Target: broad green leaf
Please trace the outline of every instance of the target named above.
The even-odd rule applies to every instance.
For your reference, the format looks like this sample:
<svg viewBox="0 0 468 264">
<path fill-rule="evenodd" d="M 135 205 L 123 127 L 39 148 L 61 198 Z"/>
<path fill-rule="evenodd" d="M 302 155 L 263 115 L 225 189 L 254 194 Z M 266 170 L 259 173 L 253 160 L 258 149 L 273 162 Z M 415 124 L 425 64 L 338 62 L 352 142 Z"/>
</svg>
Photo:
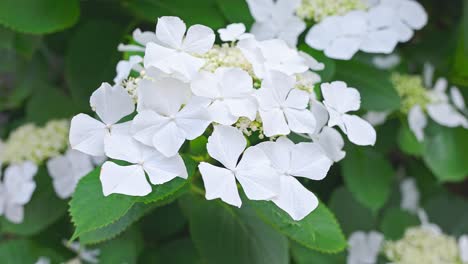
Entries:
<svg viewBox="0 0 468 264">
<path fill-rule="evenodd" d="M 203 263 L 200 258 L 198 253 L 192 241 L 188 238 L 184 238 L 180 239 L 174 240 L 159 246 L 161 247 L 150 248 L 145 251 L 140 259 L 140 263 L 160 263 L 183 264 L 199 264 Z"/>
<path fill-rule="evenodd" d="M 65 214 L 67 209 L 66 202 L 58 198 L 52 186 L 51 179 L 47 172 L 46 166 L 41 166 L 35 178 L 37 186 L 29 203 L 24 207 L 24 218 L 23 222 L 19 224 L 15 224 L 2 217 L 1 225 L 3 233 L 9 233 L 26 236 L 34 235 L 45 229 L 56 221 Z"/>
<path fill-rule="evenodd" d="M 361 107 L 366 110 L 373 111 L 387 111 L 400 109 L 400 99 L 390 80 L 390 76 L 388 72 L 381 71 L 371 66 L 359 61 L 336 61 L 336 73 L 333 79 L 344 81 L 351 87 L 358 89 L 361 95 Z"/>
<path fill-rule="evenodd" d="M 339 264 L 346 263 L 346 255 L 344 252 L 337 254 L 328 254 L 312 250 L 308 248 L 304 247 L 297 243 L 291 243 L 291 253 L 294 260 L 296 264 L 316 264 L 320 263 L 329 264 Z"/>
<path fill-rule="evenodd" d="M 80 236 L 79 242 L 82 244 L 94 244 L 109 240 L 119 235 L 135 222 L 137 221 L 146 214 L 156 207 L 152 204 L 136 203 L 132 207 L 126 214 L 115 222 L 104 227 L 94 230 L 85 233 Z"/>
<path fill-rule="evenodd" d="M 302 245 L 311 249 L 326 253 L 333 253 L 341 251 L 346 247 L 346 240 L 334 216 L 324 204 L 320 203 L 317 209 L 300 221 L 293 220 L 287 213 L 283 211 L 271 202 L 261 201 L 249 201 L 249 203 L 257 212 L 262 220 L 272 225 L 277 230 L 287 236 L 292 240 L 297 242 Z"/>
<path fill-rule="evenodd" d="M 456 84 L 462 86 L 468 86 L 468 73 L 466 69 L 468 68 L 468 32 L 467 34 L 468 28 L 468 3 L 464 2 L 464 12 L 459 29 L 459 33 L 457 45 L 453 58 L 453 63 L 451 71 L 451 80 Z"/>
<path fill-rule="evenodd" d="M 65 59 L 65 78 L 71 92 L 73 100 L 85 110 L 89 110 L 89 98 L 93 91 L 99 87 L 102 82 L 111 82 L 116 73 L 115 68 L 118 61 L 121 55 L 117 50 L 117 46 L 121 42 L 126 29 L 117 23 L 110 21 L 95 21 L 88 21 L 79 25 L 70 40 Z"/>
<path fill-rule="evenodd" d="M 247 26 L 251 25 L 255 21 L 251 15 L 246 1 L 230 0 L 216 0 L 217 4 L 224 15 L 230 23 L 243 23 Z"/>
<path fill-rule="evenodd" d="M 217 264 L 221 263 L 228 264 L 248 263 L 265 264 L 285 264 L 289 262 L 287 239 L 259 219 L 253 211 L 246 207 L 238 209 L 230 206 L 219 201 L 208 201 L 203 197 L 192 195 L 186 195 L 181 200 L 181 204 L 189 217 L 190 231 L 192 239 L 200 254 L 207 264 Z"/>
<path fill-rule="evenodd" d="M 409 128 L 407 124 L 403 124 L 400 128 L 398 134 L 398 145 L 401 150 L 405 153 L 411 155 L 419 156 L 422 154 L 423 150 L 423 144 L 417 140 L 416 136 L 414 134 Z"/>
<path fill-rule="evenodd" d="M 130 11 L 139 17 L 146 20 L 151 23 L 155 23 L 158 17 L 165 16 L 177 16 L 184 20 L 188 25 L 201 24 L 215 29 L 225 27 L 226 21 L 217 5 L 216 0 L 199 0 L 195 1 L 177 0 L 134 0 L 132 1 L 127 1 L 123 4 L 128 7 Z"/>
<path fill-rule="evenodd" d="M 384 235 L 387 240 L 397 240 L 402 238 L 406 229 L 412 226 L 416 226 L 420 225 L 420 221 L 418 220 L 417 216 L 401 209 L 393 207 L 386 210 L 382 217 L 382 221 L 380 225 L 380 230 Z"/>
<path fill-rule="evenodd" d="M 27 240 L 20 239 L 14 240 L 6 241 L 0 244 L 0 260 L 2 263 L 15 264 L 31 264 L 36 262 L 40 256 L 38 249 L 34 243 Z"/>
<path fill-rule="evenodd" d="M 99 245 L 96 247 L 100 249 L 99 263 L 106 264 L 122 263 L 131 264 L 136 264 L 139 255 L 143 248 L 143 242 L 142 237 L 140 231 L 136 228 L 131 228 L 123 234 L 117 238 Z"/>
<path fill-rule="evenodd" d="M 60 1 L 62 0 L 2 0 L 0 3 L 0 23 L 16 31 L 35 34 L 42 34 L 60 31 L 74 25 L 78 20 L 80 12 L 78 0 Z"/>
<path fill-rule="evenodd" d="M 389 197 L 392 185 L 392 179 L 395 173 L 389 161 L 385 159 L 385 157 L 379 153 L 374 151 L 371 147 L 367 147 L 348 145 L 346 149 L 346 157 L 342 162 L 342 172 L 346 186 L 351 192 L 358 202 L 372 210 L 376 211 L 382 207 L 385 204 Z"/>
<path fill-rule="evenodd" d="M 468 175 L 468 130 L 460 127 L 456 128 L 450 128 L 431 123 L 427 129 L 425 134 L 423 158 L 426 164 L 440 181 L 450 181 L 452 182 L 464 180 Z"/>
<path fill-rule="evenodd" d="M 460 235 L 468 233 L 468 214 L 467 210 L 468 206 L 468 201 L 467 201 L 448 192 L 445 192 L 433 197 L 426 202 L 423 206 L 427 213 L 429 218 L 430 222 L 434 223 L 441 227 L 446 233 L 459 236 Z"/>
<path fill-rule="evenodd" d="M 368 231 L 375 230 L 376 222 L 376 217 L 370 209 L 357 202 L 350 192 L 344 187 L 338 187 L 333 193 L 329 203 L 330 210 L 334 213 L 343 230 L 346 235 L 349 235 L 353 232 L 357 230 Z"/>
<path fill-rule="evenodd" d="M 173 203 L 160 207 L 154 210 L 143 218 L 140 223 L 141 231 L 142 229 L 145 241 L 156 241 L 154 242 L 166 241 L 172 237 L 176 236 L 182 232 L 184 232 L 184 229 L 187 224 L 187 218 L 183 215 L 178 203 Z"/>
</svg>

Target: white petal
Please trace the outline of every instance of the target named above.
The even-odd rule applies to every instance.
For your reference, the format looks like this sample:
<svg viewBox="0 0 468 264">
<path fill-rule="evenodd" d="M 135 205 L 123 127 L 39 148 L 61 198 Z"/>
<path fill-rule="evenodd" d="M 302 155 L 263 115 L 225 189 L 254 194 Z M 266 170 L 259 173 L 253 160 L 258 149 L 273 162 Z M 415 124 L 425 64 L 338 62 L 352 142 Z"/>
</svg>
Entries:
<svg viewBox="0 0 468 264">
<path fill-rule="evenodd" d="M 272 166 L 279 172 L 285 172 L 289 170 L 291 157 L 291 152 L 294 146 L 294 143 L 286 137 L 283 136 L 278 138 L 275 142 L 267 141 L 268 142 L 263 142 L 255 146 L 261 148 L 265 154 L 271 162 Z"/>
<path fill-rule="evenodd" d="M 5 210 L 5 217 L 10 221 L 17 224 L 23 222 L 24 216 L 24 209 L 22 205 L 12 203 L 8 203 Z"/>
<path fill-rule="evenodd" d="M 325 65 L 324 64 L 317 61 L 317 60 L 307 53 L 302 51 L 299 51 L 299 55 L 304 59 L 308 67 L 312 70 L 316 71 L 320 71 L 324 69 L 325 67 Z"/>
<path fill-rule="evenodd" d="M 208 27 L 201 25 L 192 25 L 188 30 L 185 39 L 184 39 L 182 48 L 185 52 L 192 53 L 200 55 L 205 53 L 211 49 L 214 43 L 215 39 L 215 35 L 212 29 Z"/>
<path fill-rule="evenodd" d="M 376 132 L 374 128 L 366 121 L 358 116 L 345 114 L 343 117 L 343 120 L 346 127 L 346 133 L 350 141 L 355 144 L 363 146 L 370 145 L 374 145 L 376 141 Z"/>
<path fill-rule="evenodd" d="M 312 100 L 311 101 L 311 109 L 310 109 L 316 121 L 316 128 L 313 134 L 317 134 L 327 123 L 329 119 L 329 114 L 327 110 L 323 104 L 314 99 Z"/>
<path fill-rule="evenodd" d="M 10 203 L 14 203 L 16 204 L 23 205 L 29 202 L 36 187 L 36 184 L 33 178 L 37 172 L 38 169 L 36 165 L 31 162 L 24 162 L 22 163 L 8 166 L 5 171 L 4 182 L 6 190 L 9 194 L 8 199 Z"/>
<path fill-rule="evenodd" d="M 440 93 L 445 93 L 445 90 L 446 92 L 448 86 L 448 82 L 447 79 L 443 78 L 439 78 L 435 81 L 437 82 L 434 84 L 433 90 Z"/>
<path fill-rule="evenodd" d="M 322 151 L 319 145 L 315 143 L 299 143 L 293 147 L 291 155 L 291 165 L 289 173 L 294 176 L 305 177 L 314 180 L 320 180 L 324 178 L 327 174 L 330 168 L 333 163 Z"/>
<path fill-rule="evenodd" d="M 426 127 L 427 123 L 427 119 L 422 109 L 419 105 L 414 105 L 410 110 L 408 114 L 408 121 L 409 127 L 416 137 L 418 141 L 422 141 L 424 138 L 424 128 Z"/>
<path fill-rule="evenodd" d="M 176 177 L 187 179 L 188 175 L 184 162 L 180 155 L 176 155 L 172 157 L 168 158 L 156 151 L 152 151 L 151 154 L 147 155 L 143 164 L 143 168 L 147 173 L 151 183 L 154 184 L 163 184 L 170 181 Z"/>
<path fill-rule="evenodd" d="M 332 42 L 334 40 L 338 37 L 339 33 L 339 17 L 328 17 L 321 22 L 311 27 L 305 38 L 305 42 L 311 47 L 319 50 L 323 50 L 327 48 Z"/>
<path fill-rule="evenodd" d="M 133 39 L 138 43 L 142 44 L 144 47 L 147 43 L 154 42 L 158 42 L 158 40 L 155 33 L 153 32 L 147 31 L 143 32 L 138 28 L 134 30 L 132 34 Z"/>
<path fill-rule="evenodd" d="M 426 62 L 425 64 L 424 62 L 423 74 L 424 84 L 426 88 L 432 87 L 432 83 L 434 75 L 435 67 L 431 64 Z"/>
<path fill-rule="evenodd" d="M 253 85 L 252 77 L 245 71 L 241 69 L 237 68 L 229 68 L 219 67 L 215 73 L 219 81 L 220 86 L 221 90 L 221 93 L 224 98 L 229 97 L 231 98 L 242 97 L 250 95 L 254 92 Z"/>
<path fill-rule="evenodd" d="M 198 167 L 200 171 L 204 183 L 206 194 L 206 199 L 209 200 L 219 198 L 223 201 L 234 206 L 239 207 L 241 206 L 242 202 L 239 195 L 234 175 L 231 171 L 223 168 L 220 168 L 204 162 L 201 162 Z"/>
<path fill-rule="evenodd" d="M 359 110 L 361 101 L 360 94 L 358 90 L 354 88 L 347 87 L 346 83 L 339 81 L 335 81 L 331 83 L 325 83 L 321 84 L 321 88 L 322 94 L 324 98 L 324 104 L 328 107 L 330 107 L 342 114 L 350 111 L 354 111 Z"/>
<path fill-rule="evenodd" d="M 263 151 L 255 146 L 253 147 L 249 147 L 245 152 L 235 171 L 235 176 L 242 186 L 247 197 L 252 200 L 266 200 L 278 195 L 280 187 L 279 175 L 277 174 L 276 170 L 271 167 L 269 160 Z"/>
<path fill-rule="evenodd" d="M 330 46 L 326 47 L 324 52 L 326 56 L 335 59 L 348 60 L 352 58 L 358 51 L 361 45 L 362 41 L 362 37 L 340 37 L 334 40 L 333 40 Z"/>
<path fill-rule="evenodd" d="M 465 103 L 463 95 L 457 87 L 451 87 L 450 92 L 451 99 L 454 105 L 460 110 L 464 110 L 466 106 Z"/>
<path fill-rule="evenodd" d="M 226 42 L 230 41 L 234 41 L 238 40 L 240 36 L 244 33 L 245 33 L 246 29 L 245 25 L 242 23 L 235 23 L 227 26 L 226 28 L 220 29 L 218 31 L 221 40 Z"/>
<path fill-rule="evenodd" d="M 463 235 L 459 237 L 458 244 L 460 253 L 460 257 L 463 263 L 464 263 L 468 262 L 468 235 Z"/>
<path fill-rule="evenodd" d="M 167 157 L 171 157 L 177 154 L 180 148 L 185 141 L 185 135 L 181 129 L 177 125 L 173 120 L 159 129 L 157 133 L 153 137 L 153 146 L 160 152 Z"/>
<path fill-rule="evenodd" d="M 398 43 L 399 36 L 397 31 L 391 28 L 386 28 L 388 29 L 383 29 L 374 31 L 367 34 L 361 45 L 360 49 L 365 52 L 372 53 L 382 53 L 387 54 L 392 53 Z"/>
<path fill-rule="evenodd" d="M 311 134 L 315 132 L 316 126 L 316 121 L 314 115 L 310 111 L 306 109 L 302 110 L 298 110 L 290 108 L 284 110 L 284 113 L 286 117 L 290 130 L 295 132 L 298 133 L 309 133 Z"/>
<path fill-rule="evenodd" d="M 147 111 L 143 111 L 136 115 L 133 120 L 131 130 L 135 139 L 147 145 L 152 146 L 153 144 L 153 138 L 156 133 L 169 122 L 169 118 L 162 116 L 158 114 L 153 111 Z"/>
<path fill-rule="evenodd" d="M 73 149 L 78 150 L 89 155 L 96 156 L 104 156 L 104 135 L 109 133 L 105 125 L 99 121 L 85 114 L 79 114 L 72 118 L 71 122 L 69 138 L 70 144 Z"/>
<path fill-rule="evenodd" d="M 468 126 L 468 120 L 461 114 L 451 105 L 447 103 L 441 103 L 437 104 L 431 104 L 427 105 L 427 111 L 429 115 L 433 120 L 442 125 L 447 127 Z"/>
<path fill-rule="evenodd" d="M 286 135 L 290 133 L 290 130 L 285 118 L 283 111 L 279 109 L 276 109 L 268 111 L 259 110 L 259 112 L 263 125 L 263 131 L 265 135 L 265 136 L 269 137 L 279 135 Z"/>
<path fill-rule="evenodd" d="M 75 188 L 75 180 L 70 169 L 70 163 L 65 156 L 60 156 L 49 159 L 47 162 L 47 167 L 49 175 L 53 178 L 53 186 L 55 191 L 60 198 L 64 199 L 70 197 L 73 192 Z"/>
<path fill-rule="evenodd" d="M 413 213 L 416 214 L 418 210 L 420 207 L 419 202 L 420 196 L 419 192 L 417 188 L 416 181 L 412 178 L 405 178 L 400 184 L 401 200 L 400 207 L 403 209 Z"/>
<path fill-rule="evenodd" d="M 119 61 L 116 67 L 117 75 L 113 80 L 115 84 L 119 84 L 130 75 L 131 71 L 139 65 L 143 60 L 143 58 L 139 56 L 135 55 L 131 56 L 130 56 L 129 60 L 123 60 Z"/>
<path fill-rule="evenodd" d="M 362 117 L 366 120 L 372 125 L 375 126 L 379 125 L 384 124 L 387 118 L 390 113 L 387 111 L 379 112 L 373 111 L 369 111 Z"/>
<path fill-rule="evenodd" d="M 255 120 L 257 114 L 258 108 L 257 102 L 254 97 L 245 97 L 247 98 L 237 99 L 229 99 L 224 101 L 230 112 L 233 116 L 240 117 L 246 117 L 251 120 Z"/>
<path fill-rule="evenodd" d="M 420 4 L 416 1 L 401 1 L 398 11 L 397 11 L 399 15 L 403 20 L 404 22 L 414 29 L 420 29 L 426 25 L 428 20 L 428 17 L 426 12 L 422 6 L 423 5 Z"/>
<path fill-rule="evenodd" d="M 218 161 L 223 164 L 226 168 L 230 169 L 234 169 L 241 154 L 244 150 L 247 144 L 246 139 L 240 131 L 233 127 L 227 126 L 219 125 L 214 127 L 214 130 L 212 134 L 208 139 L 207 150 L 210 156 Z"/>
<path fill-rule="evenodd" d="M 280 24 L 280 33 L 278 34 L 278 38 L 283 40 L 291 47 L 296 47 L 297 45 L 299 35 L 306 29 L 306 23 L 301 19 L 295 16 L 290 16 L 284 22 L 282 21 L 283 24 Z"/>
<path fill-rule="evenodd" d="M 97 114 L 104 123 L 108 125 L 114 124 L 124 117 L 134 112 L 135 106 L 132 99 L 125 89 L 118 85 L 112 87 L 107 83 L 103 83 L 97 90 L 92 93 L 90 100 L 90 104 L 92 108 Z"/>
<path fill-rule="evenodd" d="M 397 32 L 398 36 L 398 40 L 401 42 L 406 42 L 410 40 L 413 37 L 414 33 L 414 32 L 408 25 L 397 19 L 398 20 L 395 20 L 392 26 L 393 30 L 394 30 Z"/>
<path fill-rule="evenodd" d="M 168 77 L 159 79 L 153 81 L 149 80 L 141 80 L 138 89 L 138 111 L 152 110 L 162 115 L 167 116 L 175 115 L 179 111 L 182 104 L 186 104 L 190 96 L 190 90 L 188 85 L 175 78 Z"/>
<path fill-rule="evenodd" d="M 315 195 L 306 189 L 298 180 L 293 177 L 287 176 L 280 176 L 280 180 L 281 186 L 280 192 L 278 196 L 272 199 L 275 204 L 283 210 L 287 212 L 293 219 L 297 221 L 301 220 L 318 207 L 318 200 Z"/>
<path fill-rule="evenodd" d="M 225 103 L 221 101 L 214 101 L 208 108 L 209 113 L 212 121 L 224 125 L 231 125 L 235 123 L 238 119 L 239 118 L 233 115 L 232 115 L 226 103 Z"/>
<path fill-rule="evenodd" d="M 180 49 L 182 46 L 182 41 L 186 30 L 186 26 L 184 22 L 180 18 L 171 16 L 165 16 L 158 19 L 156 30 L 156 35 L 159 41 L 163 43 L 169 47 L 175 49 Z"/>
<path fill-rule="evenodd" d="M 221 97 L 219 83 L 218 85 L 218 80 L 214 73 L 209 72 L 205 71 L 202 71 L 192 80 L 190 88 L 195 95 L 208 98 L 213 99 L 220 97 Z"/>
<path fill-rule="evenodd" d="M 209 104 L 209 100 L 205 98 L 193 97 L 185 106 L 176 116 L 175 121 L 178 127 L 183 133 L 185 138 L 189 140 L 193 140 L 203 134 L 208 126 L 211 122 L 211 118 L 206 108 Z"/>
<path fill-rule="evenodd" d="M 122 194 L 132 196 L 144 196 L 150 193 L 152 189 L 150 185 L 147 181 L 143 170 L 141 166 L 137 165 L 125 166 L 120 166 L 110 161 L 104 163 L 101 170 L 100 178 L 102 185 L 104 197 L 114 193 Z"/>
<path fill-rule="evenodd" d="M 162 46 L 158 44 L 150 42 L 146 46 L 144 60 L 144 67 L 147 68 L 154 67 L 162 71 L 167 74 L 172 74 L 172 69 L 173 61 L 178 59 L 178 54 L 179 54 L 176 50 Z"/>
<path fill-rule="evenodd" d="M 344 146 L 344 141 L 340 133 L 336 129 L 325 126 L 319 135 L 318 140 L 314 141 L 319 144 L 324 152 L 329 158 L 335 162 L 339 161 L 345 157 L 345 152 L 342 150 Z"/>
<path fill-rule="evenodd" d="M 205 60 L 201 58 L 195 57 L 187 53 L 178 53 L 177 57 L 173 58 L 170 62 L 170 73 L 174 74 L 177 78 L 187 82 L 191 81 L 198 73 L 201 67 L 205 64 Z"/>
<path fill-rule="evenodd" d="M 271 0 L 247 0 L 247 4 L 248 4 L 251 15 L 255 18 L 256 21 L 264 21 L 270 18 L 272 10 L 273 10 L 274 6 L 274 2 Z"/>
<path fill-rule="evenodd" d="M 306 91 L 296 89 L 292 89 L 289 93 L 287 97 L 285 102 L 285 106 L 296 109 L 304 109 L 307 107 L 309 100 L 309 95 Z"/>
<path fill-rule="evenodd" d="M 114 159 L 126 161 L 135 164 L 139 163 L 143 160 L 142 153 L 142 149 L 147 147 L 134 139 L 129 135 L 110 135 L 105 138 L 105 152 L 107 157 Z"/>
</svg>

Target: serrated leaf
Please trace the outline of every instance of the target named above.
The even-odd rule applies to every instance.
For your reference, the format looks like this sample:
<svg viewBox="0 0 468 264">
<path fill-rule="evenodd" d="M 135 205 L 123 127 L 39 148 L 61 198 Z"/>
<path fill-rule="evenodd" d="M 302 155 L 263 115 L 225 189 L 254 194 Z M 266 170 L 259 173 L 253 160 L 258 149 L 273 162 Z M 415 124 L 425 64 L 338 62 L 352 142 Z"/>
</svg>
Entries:
<svg viewBox="0 0 468 264">
<path fill-rule="evenodd" d="M 318 251 L 330 253 L 342 251 L 346 246 L 346 240 L 334 216 L 324 204 L 320 203 L 318 207 L 310 214 L 300 221 L 293 220 L 287 213 L 283 211 L 271 202 L 261 201 L 249 201 L 249 203 L 258 213 L 261 219 L 273 226 L 277 230 L 300 244 L 304 246 Z"/>
<path fill-rule="evenodd" d="M 399 109 L 400 105 L 400 99 L 390 80 L 390 76 L 388 72 L 384 72 L 362 62 L 350 60 L 352 61 L 336 61 L 336 73 L 333 79 L 344 81 L 351 87 L 358 89 L 361 95 L 361 108 L 370 111 L 390 111 Z"/>
<path fill-rule="evenodd" d="M 460 127 L 456 128 L 450 128 L 431 123 L 427 129 L 425 134 L 423 158 L 426 164 L 440 181 L 447 181 L 454 182 L 464 180 L 468 175 L 468 130 Z"/>
<path fill-rule="evenodd" d="M 1 224 L 3 233 L 8 233 L 26 236 L 34 235 L 45 229 L 56 221 L 65 214 L 67 209 L 66 202 L 57 197 L 54 190 L 49 176 L 45 167 L 41 166 L 35 178 L 37 186 L 29 203 L 24 208 L 24 218 L 23 222 L 19 224 L 15 224 L 2 217 Z"/>
<path fill-rule="evenodd" d="M 16 31 L 28 33 L 39 34 L 50 33 L 62 30 L 71 26 L 78 21 L 80 11 L 79 6 L 79 0 L 73 0 L 66 1 L 56 0 L 2 0 L 0 3 L 0 23 Z"/>
<path fill-rule="evenodd" d="M 391 184 L 393 177 L 395 173 L 390 163 L 386 160 L 384 156 L 374 150 L 370 147 L 365 147 L 350 145 L 348 145 L 346 149 L 347 154 L 345 159 L 342 162 L 341 168 L 345 183 L 348 189 L 359 202 L 363 205 L 374 211 L 376 211 L 382 207 L 386 202 L 390 195 L 392 185 Z"/>
<path fill-rule="evenodd" d="M 416 215 L 410 213 L 399 208 L 388 208 L 382 217 L 382 221 L 380 225 L 380 230 L 384 235 L 387 240 L 398 240 L 402 238 L 406 229 L 412 226 L 418 226 L 421 224 Z"/>
<path fill-rule="evenodd" d="M 217 264 L 221 263 L 228 264 L 248 263 L 265 264 L 285 264 L 289 262 L 287 239 L 269 226 L 261 221 L 251 209 L 244 207 L 238 209 L 217 201 L 208 201 L 203 197 L 192 195 L 185 196 L 181 200 L 181 205 L 189 216 L 190 231 L 192 239 L 198 249 L 201 256 L 207 264 Z"/>
</svg>

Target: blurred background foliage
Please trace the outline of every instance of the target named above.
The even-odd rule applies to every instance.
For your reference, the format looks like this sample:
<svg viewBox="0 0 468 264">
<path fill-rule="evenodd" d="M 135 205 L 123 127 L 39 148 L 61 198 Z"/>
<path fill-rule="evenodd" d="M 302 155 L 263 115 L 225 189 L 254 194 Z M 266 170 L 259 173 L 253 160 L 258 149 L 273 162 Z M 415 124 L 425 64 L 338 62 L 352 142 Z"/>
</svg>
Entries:
<svg viewBox="0 0 468 264">
<path fill-rule="evenodd" d="M 244 0 L 58 0 L 1 0 L 0 6 L 0 137 L 5 138 L 12 129 L 26 122 L 41 124 L 53 118 L 69 118 L 80 112 L 89 112 L 89 95 L 104 81 L 111 82 L 115 74 L 115 66 L 122 55 L 116 50 L 119 43 L 128 42 L 134 27 L 154 31 L 157 16 L 172 15 L 179 16 L 188 24 L 204 24 L 216 30 L 230 23 L 242 22 L 249 26 L 254 22 Z M 419 224 L 415 217 L 400 209 L 397 171 L 400 166 L 406 168 L 406 174 L 416 178 L 422 197 L 422 203 L 432 221 L 438 224 L 448 233 L 457 235 L 468 232 L 468 181 L 468 132 L 461 128 L 451 129 L 432 124 L 427 131 L 427 138 L 423 144 L 418 143 L 400 116 L 377 128 L 378 140 L 376 148 L 356 148 L 347 145 L 347 158 L 333 169 L 324 181 L 306 183 L 328 206 L 335 215 L 346 236 L 356 230 L 381 230 L 389 240 L 400 238 L 406 227 Z M 117 238 L 98 244 L 101 249 L 101 263 L 187 263 L 201 263 L 200 253 L 207 263 L 214 263 L 221 258 L 227 259 L 226 263 L 243 263 L 242 254 L 231 255 L 211 242 L 224 243 L 230 239 L 238 243 L 256 243 L 248 238 L 264 239 L 263 246 L 275 240 L 268 253 L 274 261 L 269 263 L 285 263 L 291 256 L 296 263 L 343 263 L 345 254 L 330 255 L 308 249 L 292 241 L 288 252 L 285 238 L 255 219 L 249 218 L 249 209 L 243 210 L 238 217 L 247 221 L 247 227 L 235 221 L 219 223 L 211 214 L 221 217 L 228 213 L 208 202 L 193 198 L 188 209 L 175 203 L 158 207 L 131 208 L 133 214 L 121 225 L 113 225 L 105 237 L 83 236 L 93 244 L 117 236 Z M 430 17 L 428 25 L 416 34 L 412 41 L 399 46 L 398 51 L 403 61 L 398 71 L 420 75 L 424 62 L 435 64 L 436 75 L 449 77 L 450 82 L 458 86 L 464 95 L 468 95 L 468 2 L 460 0 L 441 1 L 435 0 L 420 0 Z M 60 246 L 62 239 L 71 237 L 74 229 L 69 220 L 66 201 L 58 200 L 51 189 L 50 178 L 38 174 L 38 191 L 26 208 L 29 215 L 21 225 L 14 225 L 2 220 L 0 229 L 4 238 L 0 245 L 0 257 L 8 263 L 33 263 L 41 255 L 53 256 L 54 263 L 68 259 L 71 253 Z M 389 79 L 390 72 L 377 70 L 370 65 L 371 55 L 359 54 L 351 61 L 335 61 L 303 45 L 303 35 L 299 47 L 326 64 L 326 69 L 320 73 L 324 81 L 343 80 L 361 91 L 364 110 L 395 110 L 399 108 L 399 99 Z M 227 226 L 234 230 L 246 228 L 254 233 L 244 234 L 228 233 L 220 240 L 218 232 Z M 216 252 L 221 255 L 206 257 L 207 252 Z M 255 230 L 262 230 L 262 235 L 255 236 Z M 138 220 L 138 225 L 125 229 Z M 252 253 L 251 258 L 263 258 Z"/>
</svg>

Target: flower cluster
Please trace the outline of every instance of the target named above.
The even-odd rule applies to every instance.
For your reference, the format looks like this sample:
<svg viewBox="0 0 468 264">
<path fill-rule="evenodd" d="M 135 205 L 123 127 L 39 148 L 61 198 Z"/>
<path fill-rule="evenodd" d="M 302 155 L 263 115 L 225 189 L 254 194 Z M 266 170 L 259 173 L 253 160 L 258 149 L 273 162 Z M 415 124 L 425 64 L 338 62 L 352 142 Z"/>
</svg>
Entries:
<svg viewBox="0 0 468 264">
<path fill-rule="evenodd" d="M 441 125 L 449 127 L 454 127 L 461 126 L 468 129 L 468 120 L 466 116 L 467 111 L 463 97 L 457 87 L 450 87 L 450 95 L 447 95 L 448 81 L 444 78 L 438 78 L 433 86 L 433 76 L 434 70 L 431 65 L 426 64 L 423 77 L 407 75 L 394 74 L 392 78 L 393 83 L 402 100 L 402 112 L 408 113 L 408 118 L 409 126 L 419 141 L 424 140 L 424 129 L 427 124 L 427 120 L 426 113 L 436 122 Z"/>
<path fill-rule="evenodd" d="M 309 70 L 323 70 L 323 65 L 307 54 L 299 52 L 280 39 L 258 40 L 246 32 L 243 25 L 235 24 L 219 31 L 221 40 L 230 42 L 214 47 L 215 35 L 211 29 L 201 25 L 194 25 L 187 29 L 184 22 L 176 17 L 160 17 L 154 33 L 135 30 L 134 40 L 142 46 L 120 45 L 121 50 L 141 51 L 137 65 L 129 61 L 120 62 L 117 68 L 118 76 L 128 77 L 131 72 L 138 74 L 136 85 L 136 108 L 130 92 L 121 86 L 125 79 L 120 80 L 113 86 L 104 82 L 90 97 L 91 108 L 96 112 L 98 119 L 81 113 L 72 119 L 70 133 L 71 148 L 90 155 L 105 155 L 112 159 L 126 161 L 128 166 L 106 161 L 102 167 L 100 178 L 105 196 L 114 193 L 143 197 L 152 191 L 152 185 L 163 184 L 177 177 L 188 178 L 187 171 L 180 153 L 183 143 L 212 131 L 208 138 L 207 151 L 212 160 L 199 163 L 199 170 L 204 183 L 207 199 L 218 198 L 234 206 L 242 206 L 236 182 L 240 183 L 247 197 L 253 200 L 270 200 L 299 221 L 316 208 L 319 200 L 294 177 L 322 180 L 326 175 L 331 165 L 344 157 L 343 147 L 344 142 L 339 132 L 332 127 L 338 126 L 353 143 L 360 145 L 374 145 L 376 137 L 374 128 L 361 118 L 350 113 L 360 108 L 360 94 L 356 89 L 350 88 L 343 82 L 323 83 L 321 87 L 323 103 L 316 98 L 314 88 L 320 77 Z M 300 134 L 309 141 L 296 144 L 285 136 L 293 133 Z M 248 147 L 246 136 L 257 136 L 261 143 Z"/>
<path fill-rule="evenodd" d="M 305 20 L 312 20 L 316 22 L 320 22 L 327 17 L 332 16 L 340 16 L 344 15 L 349 12 L 355 10 L 364 10 L 368 8 L 367 1 L 365 0 L 337 0 L 333 1 L 321 0 L 302 0 L 301 5 L 297 8 L 296 12 L 299 17 Z"/>
<path fill-rule="evenodd" d="M 62 151 L 66 149 L 68 143 L 69 123 L 67 120 L 51 120 L 43 127 L 38 127 L 33 124 L 27 124 L 20 127 L 13 131 L 5 143 L 3 158 L 3 162 L 8 163 L 19 163 L 25 161 L 30 161 L 39 165 L 49 158 L 59 155 Z"/>
</svg>

